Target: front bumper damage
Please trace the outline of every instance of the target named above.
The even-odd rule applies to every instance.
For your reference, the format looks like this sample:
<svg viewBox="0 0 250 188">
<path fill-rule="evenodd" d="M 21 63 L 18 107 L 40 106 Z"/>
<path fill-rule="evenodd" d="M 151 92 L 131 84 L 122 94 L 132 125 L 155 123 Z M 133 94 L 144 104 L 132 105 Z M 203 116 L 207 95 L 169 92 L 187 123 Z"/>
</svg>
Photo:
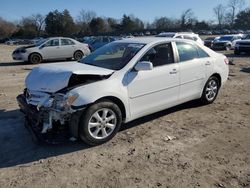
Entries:
<svg viewBox="0 0 250 188">
<path fill-rule="evenodd" d="M 25 125 L 27 129 L 31 132 L 33 137 L 35 141 L 48 143 L 51 144 L 59 144 L 65 142 L 69 140 L 74 140 L 78 138 L 78 132 L 79 118 L 82 113 L 83 109 L 72 113 L 57 111 L 52 109 L 40 108 L 39 109 L 35 106 L 27 103 L 26 98 L 23 93 L 17 97 L 17 101 L 20 108 L 20 111 L 24 113 L 25 117 Z"/>
</svg>

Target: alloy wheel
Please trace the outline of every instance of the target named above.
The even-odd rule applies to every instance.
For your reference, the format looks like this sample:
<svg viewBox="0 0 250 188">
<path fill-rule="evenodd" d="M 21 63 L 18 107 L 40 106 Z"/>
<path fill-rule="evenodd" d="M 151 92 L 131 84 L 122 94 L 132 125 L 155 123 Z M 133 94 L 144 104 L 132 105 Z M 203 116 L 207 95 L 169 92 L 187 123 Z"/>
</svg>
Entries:
<svg viewBox="0 0 250 188">
<path fill-rule="evenodd" d="M 115 129 L 117 124 L 117 119 L 116 115 L 112 110 L 107 108 L 103 108 L 95 112 L 90 118 L 88 124 L 88 130 L 91 136 L 96 139 L 104 139 L 111 135 Z"/>
</svg>

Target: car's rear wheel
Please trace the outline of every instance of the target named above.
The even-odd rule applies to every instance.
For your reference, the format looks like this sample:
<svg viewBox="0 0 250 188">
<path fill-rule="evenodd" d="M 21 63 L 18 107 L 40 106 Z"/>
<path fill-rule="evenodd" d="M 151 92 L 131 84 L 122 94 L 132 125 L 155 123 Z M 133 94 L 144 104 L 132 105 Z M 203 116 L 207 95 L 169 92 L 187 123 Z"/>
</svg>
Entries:
<svg viewBox="0 0 250 188">
<path fill-rule="evenodd" d="M 206 104 L 210 104 L 214 102 L 217 97 L 220 87 L 220 84 L 218 78 L 214 76 L 210 77 L 208 81 L 207 81 L 203 90 L 203 93 L 201 99 L 202 103 Z"/>
<path fill-rule="evenodd" d="M 38 64 L 42 62 L 42 58 L 41 55 L 37 54 L 38 53 L 34 53 L 30 55 L 29 58 L 29 62 L 33 64 Z"/>
<path fill-rule="evenodd" d="M 75 55 L 73 56 L 76 61 L 77 61 L 81 60 L 84 55 L 82 51 L 77 51 L 73 54 Z"/>
<path fill-rule="evenodd" d="M 118 106 L 114 103 L 110 101 L 106 100 L 108 101 L 101 101 L 90 106 L 84 113 L 81 119 L 79 130 L 79 136 L 82 141 L 83 141 L 87 144 L 92 146 L 102 144 L 108 141 L 113 138 L 120 128 L 122 120 L 122 116 L 121 111 Z"/>
</svg>

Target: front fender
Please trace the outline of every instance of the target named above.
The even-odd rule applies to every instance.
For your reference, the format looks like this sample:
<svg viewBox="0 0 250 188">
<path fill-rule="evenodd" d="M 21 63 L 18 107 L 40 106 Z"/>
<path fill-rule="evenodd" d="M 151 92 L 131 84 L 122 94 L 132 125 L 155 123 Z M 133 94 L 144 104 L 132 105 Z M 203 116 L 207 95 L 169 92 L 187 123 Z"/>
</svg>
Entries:
<svg viewBox="0 0 250 188">
<path fill-rule="evenodd" d="M 123 104 L 125 108 L 127 116 L 128 115 L 130 114 L 128 108 L 129 110 L 128 96 L 127 87 L 122 84 L 122 83 L 118 81 L 120 79 L 107 79 L 109 80 L 105 80 L 97 82 L 82 86 L 76 88 L 70 91 L 70 92 L 74 94 L 78 94 L 79 96 L 74 102 L 71 106 L 75 109 L 79 109 L 83 108 L 87 105 L 91 104 L 102 98 L 109 97 L 114 97 L 119 99 Z"/>
</svg>

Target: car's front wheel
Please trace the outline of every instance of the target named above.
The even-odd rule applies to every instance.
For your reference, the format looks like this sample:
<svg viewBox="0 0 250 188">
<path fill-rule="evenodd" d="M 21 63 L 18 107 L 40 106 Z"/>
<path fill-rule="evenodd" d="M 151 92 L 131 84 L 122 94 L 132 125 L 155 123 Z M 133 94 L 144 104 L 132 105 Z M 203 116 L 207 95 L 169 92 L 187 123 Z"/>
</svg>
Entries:
<svg viewBox="0 0 250 188">
<path fill-rule="evenodd" d="M 203 90 L 203 93 L 201 99 L 202 103 L 206 104 L 210 104 L 214 102 L 218 94 L 220 88 L 220 84 L 218 78 L 214 76 L 210 77 L 208 81 L 207 81 Z"/>
<path fill-rule="evenodd" d="M 94 104 L 87 109 L 84 113 L 81 119 L 79 127 L 79 135 L 80 139 L 86 143 L 86 144 L 94 146 L 95 145 L 99 145 L 104 143 L 108 141 L 113 138 L 120 128 L 122 120 L 122 116 L 121 111 L 118 106 L 114 103 L 108 100 L 104 101 L 101 101 Z"/>
<path fill-rule="evenodd" d="M 33 64 L 38 64 L 42 62 L 42 58 L 40 54 L 36 53 L 32 53 L 29 57 L 29 62 Z"/>
</svg>

